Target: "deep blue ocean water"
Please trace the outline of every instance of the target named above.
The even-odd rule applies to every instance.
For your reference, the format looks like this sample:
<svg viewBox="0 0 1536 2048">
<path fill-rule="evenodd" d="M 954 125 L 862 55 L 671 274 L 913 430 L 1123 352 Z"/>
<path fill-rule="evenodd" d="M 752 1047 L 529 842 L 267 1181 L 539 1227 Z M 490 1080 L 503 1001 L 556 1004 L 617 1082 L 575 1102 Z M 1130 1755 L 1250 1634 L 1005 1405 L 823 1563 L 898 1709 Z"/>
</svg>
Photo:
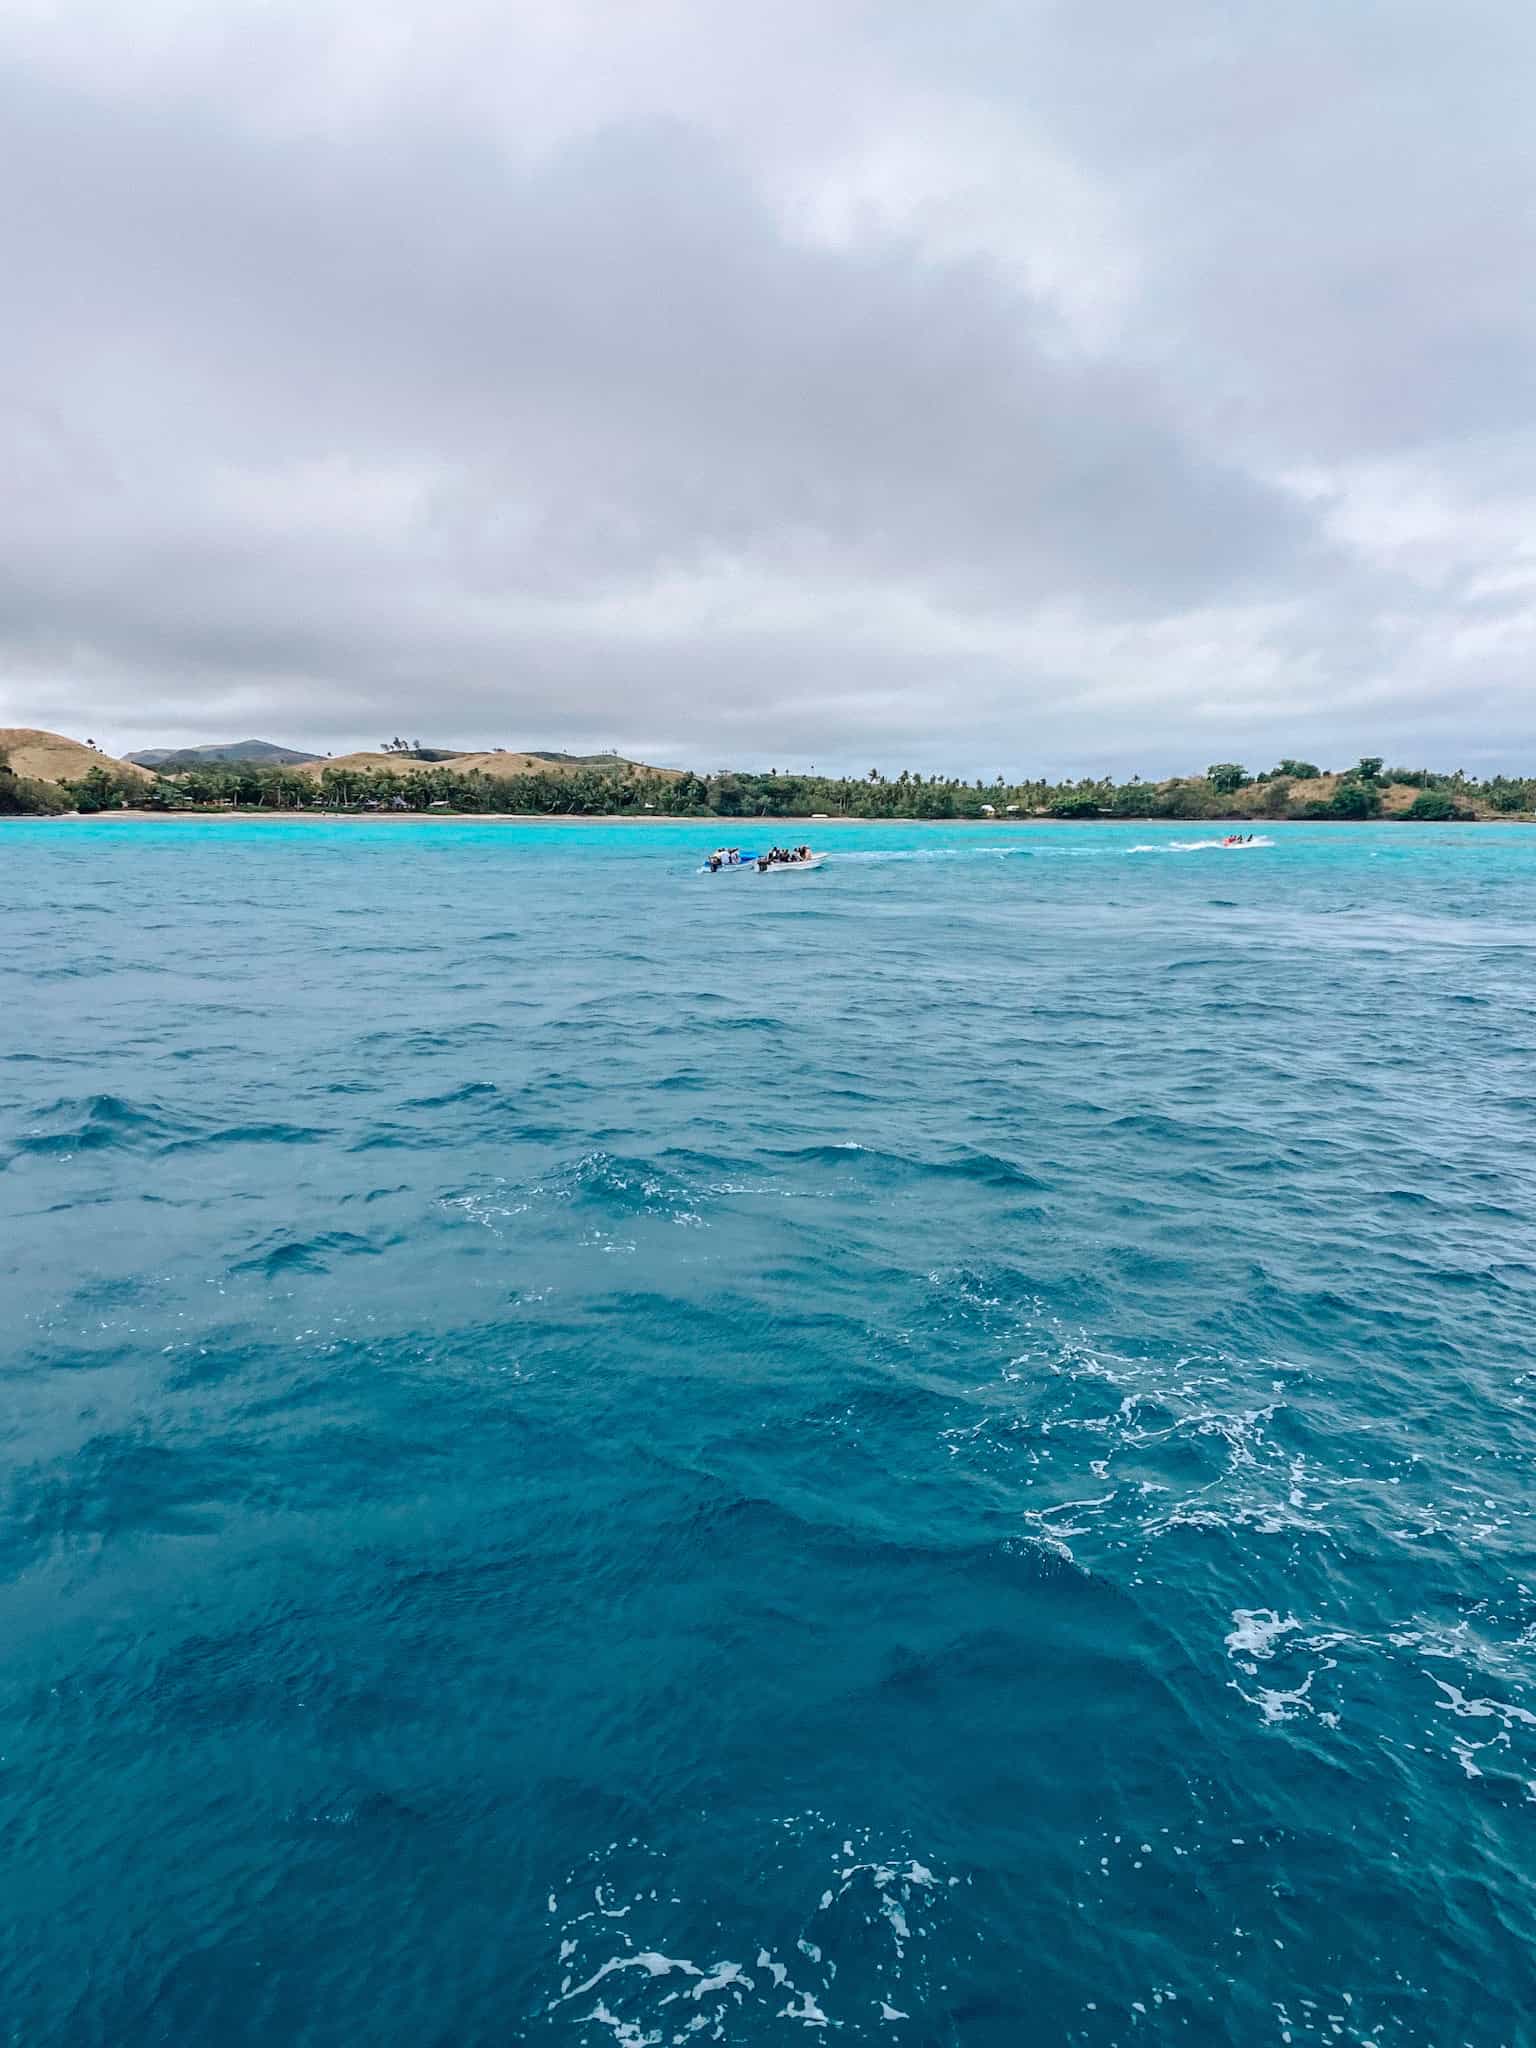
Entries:
<svg viewBox="0 0 1536 2048">
<path fill-rule="evenodd" d="M 33 2044 L 399 2044 L 771 2042 L 1529 2044 L 1536 1977 L 1536 835 L 1516 828 L 1292 827 L 1231 855 L 1199 827 L 836 827 L 819 876 L 699 876 L 715 828 L 96 821 L 0 827 L 0 1487 L 0 2037 Z"/>
</svg>

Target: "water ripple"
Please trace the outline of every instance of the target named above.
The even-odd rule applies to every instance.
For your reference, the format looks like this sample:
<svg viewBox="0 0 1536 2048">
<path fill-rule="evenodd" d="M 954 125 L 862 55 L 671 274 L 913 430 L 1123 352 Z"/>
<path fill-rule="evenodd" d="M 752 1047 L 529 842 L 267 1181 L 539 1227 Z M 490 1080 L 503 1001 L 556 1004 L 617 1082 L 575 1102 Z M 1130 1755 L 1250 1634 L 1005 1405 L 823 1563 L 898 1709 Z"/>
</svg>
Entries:
<svg viewBox="0 0 1536 2048">
<path fill-rule="evenodd" d="M 0 1088 L 0 1486 L 7 2023 L 18 2041 L 756 2043 L 807 2033 L 927 2043 L 1519 2043 L 1528 2029 L 1528 1836 L 1536 1794 L 1535 1146 L 1529 844 L 1522 833 L 1278 826 L 1237 863 L 1184 828 L 831 828 L 833 861 L 796 892 L 697 874 L 716 828 L 175 824 L 1 834 L 14 1031 Z"/>
</svg>

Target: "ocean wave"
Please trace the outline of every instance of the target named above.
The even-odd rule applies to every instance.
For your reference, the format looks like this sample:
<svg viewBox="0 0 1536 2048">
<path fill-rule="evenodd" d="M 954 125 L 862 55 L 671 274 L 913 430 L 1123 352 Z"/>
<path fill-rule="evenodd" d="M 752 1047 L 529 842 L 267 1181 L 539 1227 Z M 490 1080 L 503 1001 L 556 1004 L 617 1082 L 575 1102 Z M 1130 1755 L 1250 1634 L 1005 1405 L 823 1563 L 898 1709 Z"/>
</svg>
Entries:
<svg viewBox="0 0 1536 2048">
<path fill-rule="evenodd" d="M 316 1129 L 284 1122 L 224 1122 L 213 1115 L 173 1110 L 159 1101 L 135 1101 L 109 1093 L 83 1098 L 62 1098 L 49 1105 L 13 1142 L 14 1155 L 65 1160 L 77 1154 L 118 1150 L 170 1156 L 176 1153 L 240 1144 L 287 1145 L 316 1142 L 322 1134 Z"/>
<path fill-rule="evenodd" d="M 792 1029 L 790 1021 L 782 1015 L 738 1011 L 725 1014 L 696 1013 L 679 1020 L 661 1020 L 651 1024 L 647 1035 L 653 1037 L 692 1036 L 701 1031 L 708 1033 L 784 1035 Z"/>
<path fill-rule="evenodd" d="M 706 1221 L 695 1192 L 666 1169 L 644 1160 L 629 1159 L 598 1149 L 521 1182 L 501 1177 L 441 1198 L 442 1209 L 501 1234 L 514 1219 L 557 1208 L 596 1213 L 605 1218 L 626 1219 L 653 1217 L 700 1227 Z"/>
<path fill-rule="evenodd" d="M 177 1140 L 193 1129 L 195 1120 L 174 1114 L 157 1102 L 137 1102 L 108 1092 L 81 1098 L 60 1098 L 38 1113 L 39 1120 L 14 1141 L 14 1150 L 20 1154 L 66 1157 L 78 1152 L 158 1147 Z"/>
<path fill-rule="evenodd" d="M 495 1084 L 485 1081 L 466 1081 L 440 1093 L 408 1099 L 404 1107 L 415 1110 L 435 1110 L 470 1104 L 478 1108 L 498 1097 L 499 1091 Z"/>
<path fill-rule="evenodd" d="M 202 1128 L 169 1140 L 162 1149 L 167 1154 L 189 1149 L 199 1149 L 230 1145 L 308 1145 L 321 1142 L 328 1134 L 322 1128 L 279 1121 L 252 1121 L 226 1124 L 211 1122 Z"/>
<path fill-rule="evenodd" d="M 273 1280 L 302 1273 L 310 1274 L 330 1271 L 337 1260 L 357 1256 L 378 1257 L 387 1247 L 388 1237 L 378 1240 L 351 1232 L 334 1230 L 303 1237 L 276 1234 L 233 1263 L 230 1269 L 233 1274 L 254 1274 Z"/>
<path fill-rule="evenodd" d="M 979 1151 L 956 1156 L 925 1158 L 871 1147 L 854 1140 L 839 1140 L 798 1147 L 774 1156 L 796 1168 L 820 1167 L 886 1184 L 930 1182 L 940 1184 L 947 1180 L 966 1181 L 988 1186 L 1040 1193 L 1048 1185 L 1030 1169 L 998 1155 Z"/>
</svg>

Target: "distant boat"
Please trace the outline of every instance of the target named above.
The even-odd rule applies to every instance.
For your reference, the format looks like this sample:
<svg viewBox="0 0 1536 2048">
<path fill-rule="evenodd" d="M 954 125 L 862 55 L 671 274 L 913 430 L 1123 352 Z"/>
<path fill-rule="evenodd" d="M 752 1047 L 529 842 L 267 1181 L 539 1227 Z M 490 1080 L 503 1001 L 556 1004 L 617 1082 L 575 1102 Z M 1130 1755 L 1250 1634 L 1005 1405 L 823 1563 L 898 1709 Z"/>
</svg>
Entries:
<svg viewBox="0 0 1536 2048">
<path fill-rule="evenodd" d="M 823 853 L 792 854 L 777 859 L 766 853 L 735 848 L 717 848 L 707 856 L 701 872 L 712 873 L 770 873 L 791 872 L 802 873 L 820 869 L 828 857 Z"/>
<path fill-rule="evenodd" d="M 800 874 L 821 869 L 825 864 L 828 856 L 821 853 L 812 853 L 804 856 L 792 856 L 786 859 L 772 861 L 765 856 L 759 857 L 756 864 L 758 872 L 771 874 L 788 873 Z"/>
</svg>

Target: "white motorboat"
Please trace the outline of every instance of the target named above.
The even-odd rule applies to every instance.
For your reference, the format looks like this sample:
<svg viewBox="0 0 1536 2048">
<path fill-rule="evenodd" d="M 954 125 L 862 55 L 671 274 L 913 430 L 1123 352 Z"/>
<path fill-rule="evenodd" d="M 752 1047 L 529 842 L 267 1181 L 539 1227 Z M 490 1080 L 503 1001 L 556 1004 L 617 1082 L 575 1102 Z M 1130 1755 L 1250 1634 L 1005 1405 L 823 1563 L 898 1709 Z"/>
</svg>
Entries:
<svg viewBox="0 0 1536 2048">
<path fill-rule="evenodd" d="M 706 857 L 702 872 L 717 873 L 745 873 L 755 871 L 760 856 L 754 851 L 746 851 L 736 848 L 718 848 Z"/>
<path fill-rule="evenodd" d="M 826 864 L 827 855 L 820 853 L 812 853 L 804 856 L 793 856 L 787 859 L 771 861 L 764 857 L 759 858 L 756 864 L 758 873 L 770 874 L 791 873 L 801 874 L 818 870 Z"/>
</svg>

